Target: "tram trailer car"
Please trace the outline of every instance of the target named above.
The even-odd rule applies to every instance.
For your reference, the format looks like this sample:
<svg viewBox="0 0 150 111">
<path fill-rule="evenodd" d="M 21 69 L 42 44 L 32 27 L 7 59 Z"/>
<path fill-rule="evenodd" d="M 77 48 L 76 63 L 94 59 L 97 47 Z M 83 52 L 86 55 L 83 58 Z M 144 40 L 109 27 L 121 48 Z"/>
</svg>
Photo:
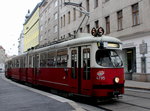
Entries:
<svg viewBox="0 0 150 111">
<path fill-rule="evenodd" d="M 112 98 L 124 93 L 124 71 L 123 64 L 120 57 L 122 48 L 122 44 L 119 39 L 107 36 L 97 37 L 91 36 L 93 35 L 83 33 L 79 35 L 76 39 L 69 40 L 64 42 L 52 45 L 42 48 L 28 51 L 22 55 L 17 56 L 11 59 L 6 62 L 6 74 L 5 72 L 6 77 L 18 80 L 18 81 L 22 81 L 36 85 L 41 85 L 64 91 L 70 93 L 84 95 L 99 98 L 104 97 L 108 97 Z"/>
</svg>

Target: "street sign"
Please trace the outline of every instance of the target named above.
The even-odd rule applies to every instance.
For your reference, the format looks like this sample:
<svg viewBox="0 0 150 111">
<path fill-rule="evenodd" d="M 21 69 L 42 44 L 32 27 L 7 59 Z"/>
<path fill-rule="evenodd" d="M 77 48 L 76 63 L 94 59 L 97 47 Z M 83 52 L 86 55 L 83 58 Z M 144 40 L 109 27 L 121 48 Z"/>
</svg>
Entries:
<svg viewBox="0 0 150 111">
<path fill-rule="evenodd" d="M 147 43 L 143 42 L 144 43 L 140 44 L 139 48 L 140 46 L 140 54 L 147 54 Z"/>
</svg>

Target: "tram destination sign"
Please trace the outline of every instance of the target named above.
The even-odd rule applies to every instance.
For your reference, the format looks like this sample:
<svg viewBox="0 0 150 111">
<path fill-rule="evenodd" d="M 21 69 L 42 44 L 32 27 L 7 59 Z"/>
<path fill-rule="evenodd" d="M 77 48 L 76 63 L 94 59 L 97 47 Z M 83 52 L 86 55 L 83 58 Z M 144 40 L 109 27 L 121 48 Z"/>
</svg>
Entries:
<svg viewBox="0 0 150 111">
<path fill-rule="evenodd" d="M 147 54 L 147 43 L 144 43 L 143 41 L 143 43 L 139 45 L 140 49 L 140 54 Z"/>
</svg>

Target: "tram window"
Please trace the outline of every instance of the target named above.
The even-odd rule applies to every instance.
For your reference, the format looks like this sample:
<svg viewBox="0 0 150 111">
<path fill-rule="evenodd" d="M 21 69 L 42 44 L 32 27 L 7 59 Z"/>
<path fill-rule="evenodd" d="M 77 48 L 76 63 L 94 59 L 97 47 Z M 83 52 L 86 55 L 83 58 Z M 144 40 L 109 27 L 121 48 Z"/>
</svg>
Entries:
<svg viewBox="0 0 150 111">
<path fill-rule="evenodd" d="M 98 50 L 96 53 L 96 60 L 97 64 L 101 65 L 99 66 L 110 67 L 122 67 L 123 64 L 122 61 L 116 52 L 117 51 L 109 50 Z"/>
<path fill-rule="evenodd" d="M 74 79 L 78 78 L 77 77 L 76 73 L 77 67 L 77 50 L 72 50 L 71 55 L 71 64 L 72 72 L 71 77 Z"/>
<path fill-rule="evenodd" d="M 47 67 L 55 67 L 56 65 L 56 51 L 50 51 L 52 52 L 48 52 L 47 63 Z"/>
<path fill-rule="evenodd" d="M 23 58 L 21 58 L 20 61 L 20 67 L 23 68 Z"/>
<path fill-rule="evenodd" d="M 29 56 L 29 63 L 28 61 L 29 65 L 29 68 L 32 68 L 32 64 L 33 60 L 32 62 L 32 56 Z"/>
<path fill-rule="evenodd" d="M 25 61 L 25 68 L 29 67 L 28 66 L 28 60 L 27 62 L 28 59 L 26 55 L 25 59 L 24 63 Z"/>
<path fill-rule="evenodd" d="M 65 49 L 61 50 L 60 49 L 57 53 L 57 67 L 63 68 L 67 67 L 67 50 Z"/>
<path fill-rule="evenodd" d="M 17 58 L 15 61 L 15 68 L 19 68 L 19 60 Z"/>
<path fill-rule="evenodd" d="M 46 53 L 41 53 L 40 56 L 40 67 L 42 68 L 47 67 L 47 63 L 46 65 L 47 59 L 47 53 L 45 52 Z"/>
<path fill-rule="evenodd" d="M 13 60 L 13 68 L 15 68 L 15 60 Z"/>
<path fill-rule="evenodd" d="M 86 80 L 90 80 L 90 49 L 88 48 L 86 49 L 84 49 L 83 52 L 83 79 Z"/>
<path fill-rule="evenodd" d="M 23 57 L 22 60 L 23 60 L 22 63 L 22 68 L 25 68 L 26 67 L 26 63 L 27 61 L 26 57 Z"/>
<path fill-rule="evenodd" d="M 33 64 L 34 62 L 34 68 L 39 68 L 39 54 L 36 54 L 34 60 Z"/>
<path fill-rule="evenodd" d="M 8 64 L 8 68 L 12 68 L 12 61 L 9 61 Z"/>
</svg>

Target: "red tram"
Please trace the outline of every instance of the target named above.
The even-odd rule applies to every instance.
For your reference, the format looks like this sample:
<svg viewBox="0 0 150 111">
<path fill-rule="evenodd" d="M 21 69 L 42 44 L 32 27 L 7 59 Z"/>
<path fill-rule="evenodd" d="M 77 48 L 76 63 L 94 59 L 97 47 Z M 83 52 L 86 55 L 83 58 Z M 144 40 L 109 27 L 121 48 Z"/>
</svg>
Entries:
<svg viewBox="0 0 150 111">
<path fill-rule="evenodd" d="M 94 97 L 113 97 L 124 93 L 124 73 L 123 64 L 119 55 L 121 54 L 122 46 L 121 41 L 116 38 L 110 37 L 109 36 L 95 37 L 89 34 L 83 34 L 78 35 L 80 36 L 75 39 L 69 40 L 64 42 L 52 45 L 42 48 L 28 51 L 22 55 L 17 56 L 11 59 L 6 62 L 6 70 L 5 77 L 12 78 L 21 81 L 27 82 L 36 85 L 43 85 L 70 93 L 84 95 Z"/>
</svg>

